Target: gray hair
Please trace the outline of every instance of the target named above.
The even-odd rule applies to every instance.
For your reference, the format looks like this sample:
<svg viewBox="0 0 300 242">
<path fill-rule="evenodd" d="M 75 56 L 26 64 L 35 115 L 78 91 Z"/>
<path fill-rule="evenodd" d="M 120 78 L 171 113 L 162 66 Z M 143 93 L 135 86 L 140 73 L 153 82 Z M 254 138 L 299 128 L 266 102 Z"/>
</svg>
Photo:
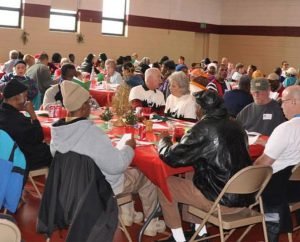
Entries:
<svg viewBox="0 0 300 242">
<path fill-rule="evenodd" d="M 176 83 L 182 91 L 182 93 L 183 95 L 191 93 L 190 92 L 190 88 L 189 79 L 185 73 L 181 71 L 177 72 L 173 72 L 168 78 L 170 83 Z"/>
<path fill-rule="evenodd" d="M 112 59 L 108 59 L 105 61 L 105 65 L 108 65 L 113 67 L 116 68 L 116 62 Z"/>
<path fill-rule="evenodd" d="M 11 59 L 18 59 L 19 55 L 19 52 L 16 50 L 11 50 L 9 53 L 10 60 Z"/>
<path fill-rule="evenodd" d="M 147 83 L 150 76 L 155 75 L 155 73 L 161 74 L 160 70 L 157 68 L 148 68 L 145 73 L 145 82 Z"/>
</svg>

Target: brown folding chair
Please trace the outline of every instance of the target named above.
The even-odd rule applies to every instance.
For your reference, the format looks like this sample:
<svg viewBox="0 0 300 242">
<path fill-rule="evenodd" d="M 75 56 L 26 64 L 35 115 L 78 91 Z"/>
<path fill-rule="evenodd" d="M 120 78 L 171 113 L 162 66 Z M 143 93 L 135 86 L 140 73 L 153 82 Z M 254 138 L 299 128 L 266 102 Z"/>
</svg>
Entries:
<svg viewBox="0 0 300 242">
<path fill-rule="evenodd" d="M 42 196 L 37 186 L 36 182 L 33 178 L 35 177 L 44 175 L 46 180 L 47 177 L 49 172 L 49 168 L 47 167 L 42 167 L 42 168 L 30 171 L 28 177 L 32 184 L 34 188 L 37 193 L 38 196 L 41 200 Z"/>
<path fill-rule="evenodd" d="M 268 242 L 263 206 L 261 195 L 265 187 L 269 181 L 272 175 L 272 170 L 271 166 L 263 166 L 250 166 L 243 169 L 234 175 L 226 184 L 209 211 L 207 212 L 193 206 L 189 206 L 188 211 L 194 215 L 200 217 L 203 221 L 190 240 L 191 241 L 200 241 L 216 237 L 220 237 L 222 242 L 226 241 L 232 234 L 236 228 L 248 226 L 247 228 L 237 241 L 241 241 L 255 224 L 262 223 L 265 241 Z M 256 193 L 255 202 L 248 207 L 239 209 L 237 213 L 223 214 L 220 205 L 220 201 L 225 193 L 242 194 L 247 194 Z M 195 240 L 196 236 L 207 222 L 219 227 L 219 234 Z M 259 205 L 260 212 L 253 209 L 253 207 Z M 229 232 L 225 232 L 222 230 L 230 230 Z M 223 237 L 225 233 L 226 237 Z"/>
<path fill-rule="evenodd" d="M 300 162 L 299 164 L 295 166 L 292 170 L 292 173 L 289 179 L 291 181 L 300 181 Z M 299 209 L 300 209 L 300 201 L 298 202 L 290 203 L 289 206 L 290 212 L 292 213 Z M 289 242 L 293 242 L 292 235 L 293 232 L 298 230 L 300 229 L 300 225 L 299 225 L 295 227 L 294 227 L 292 232 L 290 233 L 288 233 L 288 240 Z"/>
<path fill-rule="evenodd" d="M 119 212 L 118 219 L 120 224 L 120 228 L 124 233 L 129 242 L 132 242 L 132 240 L 130 236 L 122 219 L 120 213 L 120 206 L 124 205 L 125 204 L 129 203 L 133 201 L 132 196 L 131 194 L 121 195 L 123 194 L 116 196 L 117 202 L 119 208 Z"/>
</svg>

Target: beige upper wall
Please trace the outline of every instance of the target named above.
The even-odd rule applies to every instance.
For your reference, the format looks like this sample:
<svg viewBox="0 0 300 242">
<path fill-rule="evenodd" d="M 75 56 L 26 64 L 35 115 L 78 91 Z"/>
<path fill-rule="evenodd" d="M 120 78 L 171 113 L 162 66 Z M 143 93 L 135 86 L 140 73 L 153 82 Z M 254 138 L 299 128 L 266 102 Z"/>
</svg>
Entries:
<svg viewBox="0 0 300 242">
<path fill-rule="evenodd" d="M 233 0 L 227 0 L 221 2 L 221 23 L 224 25 L 242 25 L 265 26 L 300 26 L 300 17 L 299 13 L 300 1 L 298 0 L 253 0 L 249 1 Z"/>
<path fill-rule="evenodd" d="M 180 20 L 196 22 L 202 22 L 214 24 L 221 24 L 221 11 L 220 13 L 221 0 L 150 0 L 129 0 L 129 14 L 143 16 L 159 18 Z M 78 9 L 94 10 L 95 11 L 97 10 L 102 11 L 102 0 L 64 0 L 66 1 L 58 0 L 25 0 L 26 3 L 38 4 L 51 6 L 55 3 L 56 6 L 60 6 L 62 10 L 63 9 L 68 9 L 68 7 L 73 6 L 77 3 Z"/>
<path fill-rule="evenodd" d="M 221 14 L 220 10 L 221 4 L 221 0 L 130 0 L 130 14 L 134 15 L 145 16 L 160 18 L 180 20 L 195 22 L 201 22 L 215 24 L 221 24 L 220 20 Z"/>
<path fill-rule="evenodd" d="M 241 62 L 246 65 L 253 64 L 255 65 L 267 75 L 273 71 L 275 67 L 280 67 L 283 60 L 289 61 L 289 64 L 297 69 L 300 67 L 299 63 L 300 49 L 300 39 L 296 37 L 281 37 L 259 36 L 224 35 L 220 35 L 219 40 L 219 52 L 220 56 L 228 56 L 233 63 Z"/>
</svg>

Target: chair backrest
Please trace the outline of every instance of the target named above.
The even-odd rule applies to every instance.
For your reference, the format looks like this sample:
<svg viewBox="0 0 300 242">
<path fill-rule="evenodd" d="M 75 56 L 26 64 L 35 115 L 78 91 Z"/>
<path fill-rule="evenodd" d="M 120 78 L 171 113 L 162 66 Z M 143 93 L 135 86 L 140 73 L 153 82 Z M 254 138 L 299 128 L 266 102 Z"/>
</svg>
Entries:
<svg viewBox="0 0 300 242">
<path fill-rule="evenodd" d="M 271 166 L 265 166 L 260 165 L 256 166 L 250 166 L 243 169 L 236 173 L 227 183 L 222 191 L 223 195 L 225 193 L 244 194 L 248 194 L 256 192 L 261 193 L 267 184 L 270 179 L 272 175 L 272 170 Z"/>
<path fill-rule="evenodd" d="M 15 223 L 7 218 L 0 218 L 0 242 L 20 242 L 21 240 L 21 234 L 19 229 Z"/>
<path fill-rule="evenodd" d="M 300 162 L 292 169 L 292 173 L 289 179 L 291 181 L 300 181 Z"/>
</svg>

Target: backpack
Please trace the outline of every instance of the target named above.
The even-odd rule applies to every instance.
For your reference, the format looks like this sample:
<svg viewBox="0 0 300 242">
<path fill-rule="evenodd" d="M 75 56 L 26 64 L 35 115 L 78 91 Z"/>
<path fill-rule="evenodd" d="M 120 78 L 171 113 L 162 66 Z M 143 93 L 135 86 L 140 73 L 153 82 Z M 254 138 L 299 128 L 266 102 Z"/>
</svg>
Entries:
<svg viewBox="0 0 300 242">
<path fill-rule="evenodd" d="M 24 175 L 26 167 L 26 161 L 25 157 L 23 153 L 19 148 L 15 141 L 4 131 L 0 129 L 0 175 L 1 179 L 0 186 L 0 209 L 3 207 L 13 213 L 15 212 L 18 206 L 21 195 L 23 189 Z"/>
</svg>

